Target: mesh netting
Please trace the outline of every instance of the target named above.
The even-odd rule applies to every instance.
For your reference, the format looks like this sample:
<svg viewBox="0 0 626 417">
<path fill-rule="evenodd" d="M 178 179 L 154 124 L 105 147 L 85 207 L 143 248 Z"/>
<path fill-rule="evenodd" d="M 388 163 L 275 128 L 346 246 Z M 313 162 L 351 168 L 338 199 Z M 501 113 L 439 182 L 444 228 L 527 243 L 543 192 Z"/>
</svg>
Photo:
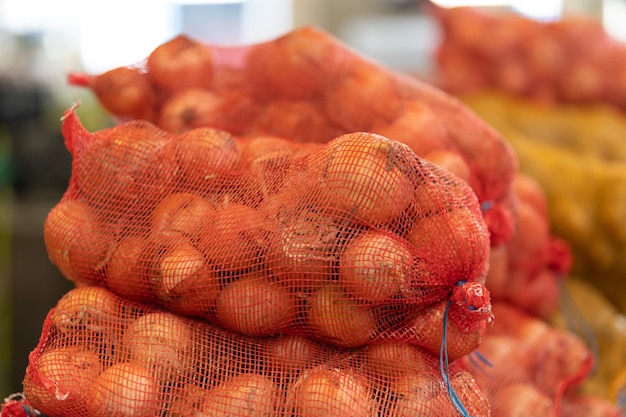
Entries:
<svg viewBox="0 0 626 417">
<path fill-rule="evenodd" d="M 584 15 L 566 15 L 551 21 L 540 21 L 509 11 L 494 13 L 483 8 L 463 7 L 446 8 L 432 6 L 431 11 L 441 29 L 442 37 L 436 51 L 436 80 L 439 87 L 453 94 L 460 94 L 483 90 L 496 90 L 546 103 L 603 104 L 622 110 L 626 108 L 626 45 L 610 34 L 600 20 Z"/>
<path fill-rule="evenodd" d="M 489 235 L 475 194 L 464 181 L 438 166 L 419 157 L 405 145 L 371 133 L 345 134 L 325 144 L 301 144 L 272 136 L 239 141 L 224 131 L 202 127 L 178 135 L 167 133 L 145 121 L 133 121 L 94 133 L 87 132 L 72 109 L 64 117 L 63 132 L 73 158 L 72 175 L 67 192 L 46 218 L 43 237 L 51 260 L 69 280 L 79 284 L 104 286 L 129 300 L 159 305 L 175 313 L 208 319 L 227 329 L 250 336 L 266 336 L 282 333 L 301 333 L 345 347 L 357 347 L 378 339 L 407 339 L 438 353 L 443 312 L 449 305 L 452 335 L 448 345 L 456 357 L 473 350 L 491 317 L 489 292 L 484 286 L 490 247 Z"/>
<path fill-rule="evenodd" d="M 551 233 L 546 197 L 541 186 L 534 178 L 519 171 L 515 176 L 513 184 L 514 208 L 516 223 L 515 231 L 510 241 L 498 246 L 492 246 L 490 253 L 490 266 L 485 284 L 489 290 L 493 300 L 505 301 L 541 318 L 549 318 L 556 312 L 559 306 L 561 284 L 570 272 L 572 264 L 572 256 L 569 243 Z"/>
<path fill-rule="evenodd" d="M 70 74 L 69 83 L 90 87 L 104 108 L 121 120 L 136 119 L 147 120 L 170 132 L 179 133 L 199 127 L 215 127 L 240 136 L 277 136 L 300 142 L 327 142 L 342 134 L 358 131 L 374 132 L 404 143 L 420 156 L 441 165 L 468 182 L 482 204 L 492 240 L 496 244 L 510 240 L 514 222 L 509 208 L 502 204 L 510 191 L 516 160 L 511 149 L 501 136 L 456 99 L 418 80 L 386 68 L 359 55 L 330 35 L 315 27 L 302 27 L 267 42 L 242 46 L 223 46 L 203 44 L 181 34 L 160 45 L 143 62 L 115 69 L 98 75 Z"/>
<path fill-rule="evenodd" d="M 494 301 L 493 309 L 496 319 L 493 326 L 489 327 L 480 346 L 475 353 L 465 356 L 461 361 L 466 369 L 473 375 L 478 385 L 488 398 L 491 405 L 493 416 L 519 416 L 524 415 L 543 416 L 578 415 L 566 413 L 576 401 L 585 402 L 575 391 L 593 370 L 595 359 L 591 350 L 582 339 L 573 333 L 562 329 L 558 329 L 510 304 Z M 609 411 L 608 403 L 597 398 L 597 406 L 592 399 L 588 401 L 588 409 L 599 411 L 603 403 Z"/>
<path fill-rule="evenodd" d="M 313 416 L 343 417 L 406 416 L 459 416 L 452 399 L 463 402 L 465 411 L 476 417 L 489 416 L 489 404 L 470 374 L 454 363 L 442 374 L 437 357 L 407 343 L 382 342 L 360 349 L 340 349 L 295 335 L 263 338 L 251 338 L 226 331 L 205 322 L 182 317 L 169 312 L 125 300 L 100 287 L 91 286 L 73 289 L 65 295 L 49 313 L 44 323 L 40 342 L 30 355 L 24 383 L 24 393 L 32 406 L 51 417 L 98 416 Z M 456 393 L 451 398 L 449 388 Z"/>
</svg>

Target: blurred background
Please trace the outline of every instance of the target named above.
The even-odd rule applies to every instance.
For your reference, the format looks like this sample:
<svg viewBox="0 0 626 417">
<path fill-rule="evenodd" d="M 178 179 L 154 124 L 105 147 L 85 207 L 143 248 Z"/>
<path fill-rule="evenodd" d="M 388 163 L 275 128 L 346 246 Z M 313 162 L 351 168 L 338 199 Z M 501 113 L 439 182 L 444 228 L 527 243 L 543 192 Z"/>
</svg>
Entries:
<svg viewBox="0 0 626 417">
<path fill-rule="evenodd" d="M 29 352 L 36 345 L 45 314 L 71 286 L 48 261 L 43 242 L 43 222 L 50 209 L 59 201 L 68 183 L 71 161 L 60 134 L 60 115 L 77 100 L 81 102 L 80 118 L 89 131 L 100 129 L 113 123 L 87 90 L 67 85 L 66 76 L 69 71 L 96 73 L 142 60 L 158 45 L 178 33 L 184 33 L 206 42 L 229 45 L 259 42 L 276 37 L 296 27 L 312 24 L 325 29 L 361 53 L 390 67 L 428 79 L 433 63 L 432 55 L 440 36 L 438 27 L 425 12 L 427 1 L 409 0 L 252 0 L 245 1 L 123 0 L 0 0 L 0 395 L 19 391 Z M 465 1 L 444 0 L 437 2 L 445 7 L 463 5 L 508 7 L 535 19 L 555 19 L 570 11 L 582 12 L 601 20 L 607 29 L 619 39 L 626 40 L 626 3 L 622 0 L 578 1 L 555 0 Z"/>
</svg>

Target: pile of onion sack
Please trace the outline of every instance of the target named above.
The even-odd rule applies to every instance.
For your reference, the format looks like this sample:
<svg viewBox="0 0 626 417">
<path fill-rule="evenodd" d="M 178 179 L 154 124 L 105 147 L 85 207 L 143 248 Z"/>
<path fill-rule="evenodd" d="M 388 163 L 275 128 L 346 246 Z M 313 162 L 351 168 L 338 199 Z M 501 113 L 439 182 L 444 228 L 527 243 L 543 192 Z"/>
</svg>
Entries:
<svg viewBox="0 0 626 417">
<path fill-rule="evenodd" d="M 428 9 L 441 27 L 442 39 L 436 50 L 437 84 L 446 91 L 457 95 L 486 90 L 496 90 L 542 103 L 588 105 L 604 104 L 623 111 L 626 107 L 626 45 L 611 35 L 599 20 L 583 15 L 566 15 L 554 21 L 540 21 L 509 11 L 489 11 L 485 8 L 461 7 L 444 8 L 433 5 Z"/>
<path fill-rule="evenodd" d="M 45 219 L 44 240 L 51 261 L 76 286 L 53 307 L 43 325 L 41 339 L 30 355 L 24 381 L 24 396 L 34 408 L 49 416 L 369 416 L 498 416 L 529 415 L 522 403 L 505 405 L 511 361 L 503 363 L 485 342 L 501 333 L 489 289 L 496 247 L 508 253 L 505 275 L 558 271 L 545 280 L 562 279 L 567 272 L 567 244 L 563 241 L 558 252 L 549 238 L 534 245 L 516 243 L 524 216 L 515 155 L 500 135 L 458 101 L 432 87 L 367 60 L 319 29 L 306 27 L 261 44 L 230 47 L 203 44 L 181 35 L 157 47 L 145 61 L 97 75 L 71 74 L 70 82 L 90 88 L 118 123 L 95 133 L 83 128 L 75 107 L 63 114 L 62 131 L 73 165 L 67 190 Z M 577 401 L 574 388 L 588 373 L 594 357 L 583 342 L 567 332 L 558 335 L 548 325 L 524 353 L 530 360 L 513 362 L 528 373 L 541 372 L 542 378 L 515 378 L 517 385 L 542 392 L 553 416 Z M 517 283 L 520 297 L 542 303 L 541 290 Z M 506 304 L 516 312 L 544 324 L 543 319 L 512 302 Z M 477 376 L 486 367 L 494 387 Z M 559 302 L 547 290 L 549 303 Z"/>
</svg>

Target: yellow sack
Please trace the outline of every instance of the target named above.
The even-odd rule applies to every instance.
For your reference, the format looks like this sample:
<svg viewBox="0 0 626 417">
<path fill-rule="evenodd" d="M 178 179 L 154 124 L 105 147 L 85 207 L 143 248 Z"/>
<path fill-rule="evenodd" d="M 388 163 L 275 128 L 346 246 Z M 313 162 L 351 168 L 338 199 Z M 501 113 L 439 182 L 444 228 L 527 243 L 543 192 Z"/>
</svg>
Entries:
<svg viewBox="0 0 626 417">
<path fill-rule="evenodd" d="M 626 127 L 620 137 L 610 137 L 608 130 L 599 138 L 585 138 L 583 129 L 577 136 L 567 135 L 557 126 L 564 123 L 565 117 L 559 122 L 545 123 L 538 120 L 535 132 L 543 129 L 543 137 L 531 136 L 525 133 L 515 124 L 522 113 L 519 106 L 512 106 L 502 95 L 490 94 L 476 95 L 469 97 L 461 97 L 463 101 L 486 121 L 502 133 L 514 148 L 519 160 L 519 169 L 535 178 L 543 187 L 548 204 L 552 233 L 570 242 L 574 259 L 573 274 L 593 283 L 622 313 L 626 312 L 626 156 L 622 160 L 617 156 L 619 152 L 626 154 Z M 611 145 L 620 150 L 614 152 L 615 158 L 609 160 L 602 155 Z M 545 120 L 551 120 L 546 114 Z M 618 128 L 616 135 L 620 135 Z"/>
<path fill-rule="evenodd" d="M 595 371 L 583 384 L 584 393 L 605 397 L 613 401 L 618 401 L 618 379 L 626 368 L 626 316 L 618 312 L 616 308 L 591 284 L 577 277 L 569 277 L 566 281 L 560 310 L 551 321 L 554 326 L 574 331 L 584 338 L 589 339 L 590 344 L 597 352 L 597 362 Z M 626 388 L 626 380 L 621 384 Z"/>
</svg>

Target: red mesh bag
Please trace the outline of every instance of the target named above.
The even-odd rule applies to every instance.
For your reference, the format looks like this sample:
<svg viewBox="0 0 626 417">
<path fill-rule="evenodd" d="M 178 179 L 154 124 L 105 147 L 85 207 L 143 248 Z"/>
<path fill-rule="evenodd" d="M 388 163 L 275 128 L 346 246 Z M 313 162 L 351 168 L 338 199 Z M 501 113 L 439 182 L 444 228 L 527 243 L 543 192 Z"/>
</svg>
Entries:
<svg viewBox="0 0 626 417">
<path fill-rule="evenodd" d="M 464 366 L 474 377 L 478 385 L 488 398 L 491 405 L 492 416 L 553 416 L 567 415 L 577 397 L 576 390 L 592 371 L 595 361 L 592 351 L 577 335 L 566 330 L 558 329 L 512 305 L 494 301 L 493 310 L 496 320 L 488 329 L 477 352 L 460 359 Z M 594 409 L 593 401 L 589 401 L 589 410 Z"/>
<path fill-rule="evenodd" d="M 24 380 L 24 394 L 32 406 L 51 417 L 106 416 L 283 416 L 373 417 L 379 415 L 394 417 L 419 415 L 458 416 L 460 411 L 476 417 L 489 416 L 489 404 L 468 372 L 453 364 L 443 372 L 437 357 L 407 343 L 379 343 L 361 349 L 343 350 L 295 335 L 263 338 L 251 338 L 225 331 L 206 322 L 181 317 L 169 312 L 125 300 L 100 287 L 75 288 L 61 298 L 45 319 L 39 343 L 30 354 Z"/>
<path fill-rule="evenodd" d="M 342 134 L 358 131 L 374 132 L 406 144 L 421 157 L 441 165 L 468 182 L 482 204 L 493 243 L 505 242 L 510 238 L 513 227 L 512 213 L 502 202 L 508 195 L 517 163 L 511 148 L 501 136 L 459 101 L 419 80 L 386 68 L 359 55 L 325 32 L 314 27 L 302 27 L 270 41 L 245 46 L 223 46 L 203 44 L 181 35 L 159 46 L 142 62 L 95 75 L 70 74 L 69 83 L 89 87 L 103 106 L 120 120 L 146 119 L 173 133 L 208 126 L 225 130 L 239 136 L 278 136 L 296 141 L 325 143 Z"/>
<path fill-rule="evenodd" d="M 407 339 L 434 352 L 439 352 L 444 312 L 449 312 L 451 335 L 447 344 L 454 358 L 475 349 L 491 315 L 489 293 L 484 285 L 490 246 L 489 236 L 475 193 L 462 179 L 416 155 L 408 146 L 372 133 L 345 134 L 325 144 L 302 144 L 274 137 L 240 140 L 221 130 L 201 128 L 178 134 L 167 133 L 145 121 L 133 121 L 94 133 L 85 131 L 73 109 L 63 119 L 63 132 L 72 157 L 72 174 L 67 191 L 45 220 L 44 239 L 50 259 L 68 279 L 78 284 L 104 286 L 120 296 L 143 303 L 160 305 L 178 314 L 205 318 L 239 334 L 258 337 L 282 333 L 302 333 L 344 347 L 357 347 L 375 340 Z"/>
<path fill-rule="evenodd" d="M 510 241 L 497 246 L 492 246 L 490 256 L 490 265 L 485 284 L 489 290 L 492 300 L 505 301 L 536 316 L 547 319 L 557 311 L 559 304 L 561 283 L 569 274 L 572 264 L 571 248 L 567 242 L 551 234 L 546 197 L 540 185 L 534 178 L 518 171 L 513 182 L 514 211 L 516 220 L 515 231 Z"/>
<path fill-rule="evenodd" d="M 456 94 L 488 89 L 493 89 L 549 103 L 556 102 L 585 104 L 594 103 L 608 104 L 620 109 L 626 108 L 626 45 L 612 37 L 598 20 L 585 16 L 565 16 L 560 19 L 548 22 L 534 20 L 512 12 L 495 13 L 470 7 L 459 7 L 447 8 L 432 6 L 432 14 L 438 21 L 442 30 L 442 39 L 436 51 L 437 73 L 437 85 L 446 91 Z"/>
</svg>

